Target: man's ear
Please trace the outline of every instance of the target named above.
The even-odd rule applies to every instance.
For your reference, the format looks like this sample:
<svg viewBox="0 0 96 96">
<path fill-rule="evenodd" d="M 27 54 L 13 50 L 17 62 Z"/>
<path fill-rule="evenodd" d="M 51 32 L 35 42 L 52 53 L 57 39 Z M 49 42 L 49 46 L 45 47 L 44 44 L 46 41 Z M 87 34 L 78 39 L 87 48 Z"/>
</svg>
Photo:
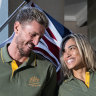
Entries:
<svg viewBox="0 0 96 96">
<path fill-rule="evenodd" d="M 17 20 L 14 24 L 14 30 L 15 34 L 18 34 L 20 28 L 20 24 Z"/>
</svg>

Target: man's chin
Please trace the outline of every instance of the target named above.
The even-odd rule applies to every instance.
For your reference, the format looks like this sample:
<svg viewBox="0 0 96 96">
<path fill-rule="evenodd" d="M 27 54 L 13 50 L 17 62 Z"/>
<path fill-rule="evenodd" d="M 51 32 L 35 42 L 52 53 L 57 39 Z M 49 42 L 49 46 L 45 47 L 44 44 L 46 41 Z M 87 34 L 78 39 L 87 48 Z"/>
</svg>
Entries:
<svg viewBox="0 0 96 96">
<path fill-rule="evenodd" d="M 31 48 L 30 50 L 26 51 L 25 54 L 30 54 L 32 50 Z"/>
<path fill-rule="evenodd" d="M 26 57 L 30 56 L 32 50 L 28 50 L 28 51 L 21 53 L 21 55 Z"/>
</svg>

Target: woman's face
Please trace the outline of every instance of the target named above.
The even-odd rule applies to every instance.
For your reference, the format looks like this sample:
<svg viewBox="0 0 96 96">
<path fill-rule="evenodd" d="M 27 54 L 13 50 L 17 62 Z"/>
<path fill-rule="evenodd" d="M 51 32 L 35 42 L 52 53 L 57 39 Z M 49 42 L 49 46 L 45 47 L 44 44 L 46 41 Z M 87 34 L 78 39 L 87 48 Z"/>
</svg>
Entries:
<svg viewBox="0 0 96 96">
<path fill-rule="evenodd" d="M 70 69 L 77 70 L 79 67 L 80 69 L 82 65 L 83 65 L 81 56 L 80 55 L 80 54 L 75 41 L 72 37 L 71 39 L 70 39 L 65 43 L 64 52 L 63 56 L 64 60 L 65 63 L 69 70 Z"/>
</svg>

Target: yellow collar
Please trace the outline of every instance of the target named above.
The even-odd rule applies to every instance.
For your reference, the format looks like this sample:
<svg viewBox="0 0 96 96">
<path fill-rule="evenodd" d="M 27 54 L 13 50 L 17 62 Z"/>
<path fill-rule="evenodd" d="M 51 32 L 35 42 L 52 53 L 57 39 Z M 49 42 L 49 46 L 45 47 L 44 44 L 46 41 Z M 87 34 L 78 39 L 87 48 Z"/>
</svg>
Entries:
<svg viewBox="0 0 96 96">
<path fill-rule="evenodd" d="M 88 72 L 86 72 L 85 77 L 85 83 L 88 88 L 89 88 L 90 84 L 90 73 Z"/>
<path fill-rule="evenodd" d="M 18 69 L 18 65 L 17 65 L 15 60 L 14 59 L 11 63 L 12 71 L 12 76 L 13 78 L 14 71 Z"/>
</svg>

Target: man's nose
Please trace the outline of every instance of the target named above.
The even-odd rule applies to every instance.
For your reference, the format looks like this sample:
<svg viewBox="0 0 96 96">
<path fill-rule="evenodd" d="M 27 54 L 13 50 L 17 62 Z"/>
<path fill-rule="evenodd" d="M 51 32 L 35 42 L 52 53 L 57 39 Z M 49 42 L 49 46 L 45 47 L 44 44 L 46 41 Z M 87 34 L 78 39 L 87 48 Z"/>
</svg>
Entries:
<svg viewBox="0 0 96 96">
<path fill-rule="evenodd" d="M 40 40 L 39 38 L 34 38 L 33 43 L 35 46 L 38 45 L 38 44 Z"/>
</svg>

